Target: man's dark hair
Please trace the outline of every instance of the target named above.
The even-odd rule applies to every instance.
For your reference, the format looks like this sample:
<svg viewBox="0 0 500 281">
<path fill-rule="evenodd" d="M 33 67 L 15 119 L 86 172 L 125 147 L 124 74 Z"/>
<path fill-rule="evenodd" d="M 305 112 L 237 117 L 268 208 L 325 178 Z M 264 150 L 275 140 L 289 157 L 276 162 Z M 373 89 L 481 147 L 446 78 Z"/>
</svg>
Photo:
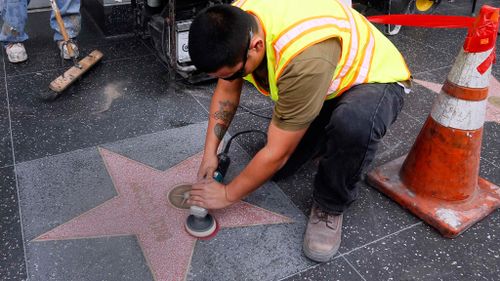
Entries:
<svg viewBox="0 0 500 281">
<path fill-rule="evenodd" d="M 256 23 L 252 16 L 239 8 L 230 5 L 224 4 L 209 7 L 200 12 L 193 21 L 190 28 L 189 37 L 189 52 L 192 62 L 199 70 L 210 73 L 216 71 L 225 66 L 231 67 L 242 61 L 248 40 L 250 30 L 255 30 Z"/>
</svg>

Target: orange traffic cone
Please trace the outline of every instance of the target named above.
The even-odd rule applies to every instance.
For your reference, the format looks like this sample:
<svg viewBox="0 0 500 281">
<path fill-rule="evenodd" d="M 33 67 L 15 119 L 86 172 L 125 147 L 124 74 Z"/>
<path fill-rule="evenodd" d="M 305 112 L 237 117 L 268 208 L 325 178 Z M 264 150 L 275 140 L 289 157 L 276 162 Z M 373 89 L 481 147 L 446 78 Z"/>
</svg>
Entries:
<svg viewBox="0 0 500 281">
<path fill-rule="evenodd" d="M 491 66 L 495 59 L 495 46 L 499 21 L 499 8 L 484 6 L 474 24 L 469 30 L 464 47 L 459 54 L 440 93 L 434 103 L 432 110 L 408 155 L 397 159 L 373 170 L 368 175 L 368 182 L 406 208 L 437 229 L 446 237 L 455 237 L 500 206 L 500 188 L 492 183 L 478 176 L 482 135 L 486 109 L 486 104 Z"/>
</svg>

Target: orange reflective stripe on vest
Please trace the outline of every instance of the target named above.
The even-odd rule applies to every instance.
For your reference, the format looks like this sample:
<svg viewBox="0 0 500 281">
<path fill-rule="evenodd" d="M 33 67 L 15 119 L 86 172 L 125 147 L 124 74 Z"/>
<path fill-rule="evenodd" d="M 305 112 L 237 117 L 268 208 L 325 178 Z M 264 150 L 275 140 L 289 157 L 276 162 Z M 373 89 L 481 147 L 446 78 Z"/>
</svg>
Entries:
<svg viewBox="0 0 500 281">
<path fill-rule="evenodd" d="M 273 43 L 274 47 L 276 60 L 279 61 L 282 54 L 291 44 L 297 40 L 302 36 L 317 29 L 333 27 L 346 30 L 350 28 L 350 24 L 345 20 L 339 19 L 332 17 L 324 16 L 319 17 L 306 19 L 292 26 L 279 35 Z"/>
<path fill-rule="evenodd" d="M 342 67 L 340 73 L 333 79 L 328 91 L 327 95 L 331 93 L 337 92 L 339 88 L 341 83 L 341 79 L 346 75 L 348 71 L 352 68 L 354 60 L 358 52 L 359 39 L 359 32 L 356 26 L 355 21 L 351 12 L 343 3 L 340 3 L 345 13 L 349 20 L 350 25 L 352 26 L 351 31 L 351 37 L 349 49 L 347 51 L 347 60 Z"/>
<path fill-rule="evenodd" d="M 279 99 L 278 81 L 280 76 L 291 61 L 305 49 L 313 45 L 331 38 L 338 38 L 342 48 L 340 59 L 332 76 L 328 91 L 325 95 L 330 99 L 343 93 L 353 86 L 364 83 L 391 83 L 410 79 L 410 73 L 402 56 L 392 43 L 376 28 L 355 10 L 336 0 L 315 0 L 305 4 L 303 0 L 239 0 L 232 4 L 257 17 L 260 24 L 265 31 L 265 46 L 268 72 L 269 92 L 265 93 L 275 101 Z M 258 86 L 251 74 L 244 78 L 249 81 L 257 87 L 260 92 L 264 93 Z"/>
<path fill-rule="evenodd" d="M 374 37 L 371 31 L 369 31 L 368 34 L 369 39 L 368 40 L 368 44 L 364 50 L 363 55 L 363 56 L 360 67 L 357 68 L 356 74 L 349 84 L 348 83 L 347 89 L 355 85 L 356 85 L 367 82 L 368 74 L 371 67 L 371 61 L 372 61 L 375 44 Z M 345 88 L 344 91 L 346 90 Z"/>
</svg>

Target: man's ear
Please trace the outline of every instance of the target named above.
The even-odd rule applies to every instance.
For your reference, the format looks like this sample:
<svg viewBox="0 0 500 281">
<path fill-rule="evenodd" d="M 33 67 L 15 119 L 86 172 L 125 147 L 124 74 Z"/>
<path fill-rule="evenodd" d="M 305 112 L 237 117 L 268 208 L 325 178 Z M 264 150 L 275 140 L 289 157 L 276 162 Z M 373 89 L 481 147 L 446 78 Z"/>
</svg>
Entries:
<svg viewBox="0 0 500 281">
<path fill-rule="evenodd" d="M 265 48 L 265 44 L 263 39 L 262 38 L 258 38 L 254 41 L 253 50 L 254 48 L 256 52 L 259 53 Z"/>
</svg>

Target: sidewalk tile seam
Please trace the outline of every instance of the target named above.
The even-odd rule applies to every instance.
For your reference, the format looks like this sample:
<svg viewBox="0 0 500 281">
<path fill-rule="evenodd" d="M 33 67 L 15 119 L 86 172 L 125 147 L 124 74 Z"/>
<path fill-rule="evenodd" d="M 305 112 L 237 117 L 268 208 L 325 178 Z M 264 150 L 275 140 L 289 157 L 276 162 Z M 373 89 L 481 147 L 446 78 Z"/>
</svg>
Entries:
<svg viewBox="0 0 500 281">
<path fill-rule="evenodd" d="M 438 71 L 443 69 L 450 68 L 454 65 L 452 64 L 444 66 L 443 66 L 432 69 L 427 70 L 423 71 L 417 72 L 412 73 L 412 76 L 415 78 L 416 75 L 431 74 L 432 74 L 432 72 Z"/>
<path fill-rule="evenodd" d="M 359 246 L 355 248 L 337 256 L 337 258 L 338 258 L 349 255 L 350 254 L 361 249 L 365 248 L 370 245 L 377 243 L 387 238 L 389 238 L 397 235 L 402 232 L 409 230 L 419 225 L 423 224 L 424 223 L 420 221 L 420 222 L 407 226 L 399 230 L 379 238 L 372 241 L 363 245 Z"/>
<path fill-rule="evenodd" d="M 318 267 L 323 264 L 321 263 L 317 263 L 309 267 L 307 267 L 301 270 L 284 277 L 281 278 L 276 281 L 280 281 L 285 280 L 294 276 L 299 275 L 303 273 L 305 273 Z"/>
<path fill-rule="evenodd" d="M 143 45 L 151 52 L 152 52 L 152 56 L 153 54 L 167 70 L 170 74 L 171 70 L 168 64 L 162 60 L 160 56 L 159 56 L 157 51 L 155 50 L 157 49 L 153 49 L 144 42 L 144 39 L 141 38 L 140 40 Z"/>
<path fill-rule="evenodd" d="M 25 73 L 19 74 L 10 75 L 6 75 L 6 78 L 18 78 L 23 76 L 32 75 L 40 73 L 48 73 L 54 71 L 56 71 L 65 70 L 72 66 L 70 65 L 66 66 L 63 66 L 56 68 L 40 70 L 41 71 L 33 71 Z M 130 60 L 140 58 L 144 58 L 156 56 L 153 54 L 145 54 L 147 55 L 132 56 L 123 58 L 119 58 L 102 61 L 99 63 L 102 64 L 112 63 Z"/>
<path fill-rule="evenodd" d="M 209 113 L 209 109 L 204 106 L 192 93 L 189 93 L 189 94 L 196 102 L 197 103 L 200 105 L 203 110 L 207 115 L 208 117 Z"/>
<path fill-rule="evenodd" d="M 4 84 L 6 95 L 6 101 L 8 117 L 9 127 L 11 146 L 12 159 L 14 175 L 15 186 L 16 190 L 18 210 L 19 214 L 19 221 L 21 233 L 21 241 L 23 249 L 23 253 L 24 269 L 26 274 L 26 278 L 29 279 L 29 274 L 27 264 L 27 252 L 25 243 L 25 239 L 22 213 L 20 199 L 21 199 L 19 191 L 19 185 L 17 175 L 16 163 L 14 145 L 12 126 L 11 110 L 10 107 L 9 94 L 7 80 L 6 68 L 5 61 L 5 56 L 2 56 L 2 66 L 4 70 Z"/>
<path fill-rule="evenodd" d="M 86 150 L 88 149 L 101 147 L 113 144 L 113 143 L 121 141 L 125 141 L 133 139 L 138 137 L 149 136 L 153 137 L 155 135 L 160 134 L 166 131 L 174 129 L 178 129 L 176 128 L 167 128 L 169 129 L 162 130 L 155 132 L 150 133 L 141 135 L 128 137 L 128 138 L 113 140 L 109 142 L 83 147 L 69 151 L 64 152 L 45 156 L 38 158 L 20 162 L 16 163 L 15 166 L 17 166 L 23 164 L 27 164 L 35 161 L 39 161 L 47 158 L 59 156 L 62 156 L 80 151 Z M 207 122 L 205 121 L 201 121 L 191 124 L 190 125 L 205 123 Z"/>
<path fill-rule="evenodd" d="M 7 168 L 14 167 L 14 164 L 12 164 L 8 165 L 0 166 L 0 170 L 1 169 Z"/>
<path fill-rule="evenodd" d="M 209 109 L 204 106 L 194 95 L 190 93 L 189 95 L 201 106 L 203 110 L 207 115 L 208 117 L 209 113 Z M 243 111 L 235 114 L 235 116 L 244 116 L 251 113 L 243 109 Z M 257 109 L 259 110 L 254 110 L 256 111 L 263 110 L 261 109 Z"/>
<path fill-rule="evenodd" d="M 450 49 L 450 51 L 446 51 L 443 49 L 441 49 L 432 45 L 419 41 L 408 36 L 403 34 L 399 34 L 402 36 L 406 38 L 414 41 L 415 42 L 423 44 L 435 51 L 445 54 L 451 55 L 456 57 L 459 54 L 456 54 L 453 50 L 453 53 Z M 462 43 L 461 44 L 462 46 Z"/>
<path fill-rule="evenodd" d="M 500 166 L 488 159 L 484 157 L 480 157 L 481 161 L 484 161 L 493 166 L 496 168 L 500 168 Z"/>
<path fill-rule="evenodd" d="M 418 123 L 422 122 L 414 116 L 406 112 L 407 111 L 402 111 L 401 114 L 404 114 L 410 118 Z"/>
<path fill-rule="evenodd" d="M 192 93 L 188 94 L 199 104 L 208 117 L 210 113 L 208 108 L 206 108 Z M 235 116 L 244 116 L 246 114 L 250 114 L 250 112 L 246 111 L 244 112 L 236 113 Z M 207 121 L 203 121 L 201 122 L 205 122 Z M 241 147 L 239 144 L 238 145 Z"/>
<path fill-rule="evenodd" d="M 412 38 L 404 34 L 399 34 L 397 35 L 405 38 L 412 42 L 424 45 L 427 47 L 431 48 L 433 50 L 437 53 L 437 52 L 448 55 L 457 55 L 450 52 L 445 52 L 444 50 L 434 47 L 434 46 L 420 41 Z"/>
<path fill-rule="evenodd" d="M 155 55 L 153 54 L 145 54 L 143 55 L 133 56 L 121 58 L 112 59 L 103 61 L 102 63 L 104 64 L 114 62 L 112 63 L 117 62 L 131 60 L 133 59 L 140 58 L 155 57 Z"/>
<path fill-rule="evenodd" d="M 111 38 L 103 36 L 104 37 L 102 41 L 91 42 L 87 45 L 88 44 L 79 44 L 85 40 L 77 40 L 78 46 L 87 49 L 97 49 L 101 47 L 106 47 L 111 46 L 118 43 L 121 43 L 120 40 L 132 39 L 135 37 L 132 35 L 128 36 L 111 37 Z M 50 41 L 50 43 L 54 43 L 54 46 L 53 51 L 48 50 L 49 49 L 34 49 L 34 50 L 31 48 L 27 50 L 29 56 L 38 55 L 46 53 L 49 53 L 58 52 L 57 46 L 54 41 Z M 149 48 L 148 50 L 152 56 L 152 54 L 153 54 Z"/>
<path fill-rule="evenodd" d="M 90 48 L 95 48 L 103 46 L 112 45 L 120 42 L 120 40 L 126 41 L 130 39 L 134 40 L 137 39 L 137 41 L 141 40 L 141 39 L 137 37 L 132 33 L 128 33 L 120 35 L 110 36 L 106 36 L 102 33 L 100 34 L 103 38 L 103 40 L 94 41 L 90 40 L 90 43 L 86 44 L 85 43 L 85 47 Z M 80 42 L 85 42 L 85 40 L 77 40 Z M 96 28 L 100 31 L 101 31 L 100 28 Z"/>
<path fill-rule="evenodd" d="M 277 188 L 278 192 L 279 192 L 287 199 L 291 206 L 295 207 L 295 208 L 300 211 L 298 212 L 304 215 L 306 220 L 308 219 L 308 218 L 307 214 L 304 214 L 296 204 L 291 200 L 289 196 L 285 194 L 281 188 L 280 188 L 278 184 L 273 181 L 269 180 L 268 182 L 276 188 Z M 247 157 L 251 159 L 251 157 L 250 155 L 236 139 L 235 141 L 236 145 L 240 148 Z"/>
<path fill-rule="evenodd" d="M 354 266 L 346 257 L 345 255 L 342 255 L 342 257 L 348 264 L 358 275 L 363 281 L 367 281 L 364 277 Z"/>
<path fill-rule="evenodd" d="M 273 109 L 274 107 L 274 105 L 269 105 L 271 106 L 265 106 L 261 108 L 256 109 L 252 109 L 246 107 L 246 105 L 244 109 L 242 106 L 242 110 L 243 110 L 248 113 L 251 114 L 252 114 L 249 110 L 253 111 L 254 112 L 258 112 L 256 113 L 270 109 Z M 273 116 L 269 116 L 270 119 Z M 261 118 L 263 117 L 258 117 Z"/>
</svg>

